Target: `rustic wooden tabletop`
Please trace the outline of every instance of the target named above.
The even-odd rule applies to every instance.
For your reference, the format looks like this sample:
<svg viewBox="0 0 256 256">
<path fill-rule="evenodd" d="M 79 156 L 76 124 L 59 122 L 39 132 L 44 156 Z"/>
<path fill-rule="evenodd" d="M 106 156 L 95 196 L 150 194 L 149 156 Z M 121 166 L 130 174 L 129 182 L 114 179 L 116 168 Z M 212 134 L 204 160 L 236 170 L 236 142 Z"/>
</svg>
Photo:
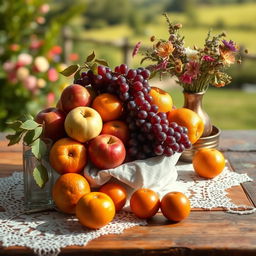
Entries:
<svg viewBox="0 0 256 256">
<path fill-rule="evenodd" d="M 190 216 L 180 223 L 173 223 L 166 221 L 162 215 L 157 215 L 148 222 L 149 226 L 139 226 L 125 230 L 121 235 L 106 235 L 91 241 L 85 247 L 72 246 L 62 249 L 61 255 L 126 255 L 180 255 L 184 256 L 195 255 L 239 255 L 243 256 L 248 255 L 256 256 L 256 214 L 246 215 L 238 215 L 226 213 L 223 209 L 215 209 L 211 211 L 207 211 L 200 209 L 193 209 Z M 220 148 L 224 153 L 234 171 L 240 173 L 246 173 L 255 180 L 254 182 L 248 182 L 229 190 L 229 195 L 235 203 L 256 206 L 256 130 L 244 130 L 240 131 L 223 131 L 221 137 Z M 22 171 L 22 162 L 21 145 L 16 145 L 8 148 L 3 133 L 0 137 L 0 177 L 4 177 L 10 175 L 13 171 Z M 4 248 L 0 246 L 0 255 L 33 255 L 32 250 L 22 247 L 12 247 Z"/>
</svg>

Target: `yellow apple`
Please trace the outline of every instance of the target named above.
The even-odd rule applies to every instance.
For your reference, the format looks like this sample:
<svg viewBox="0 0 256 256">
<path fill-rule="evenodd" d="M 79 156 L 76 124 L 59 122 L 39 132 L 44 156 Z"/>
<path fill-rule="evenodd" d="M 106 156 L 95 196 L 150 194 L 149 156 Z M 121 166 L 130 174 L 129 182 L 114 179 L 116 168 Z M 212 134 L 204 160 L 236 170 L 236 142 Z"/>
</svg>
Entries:
<svg viewBox="0 0 256 256">
<path fill-rule="evenodd" d="M 69 137 L 70 137 L 82 143 L 83 143 L 92 139 L 98 136 L 101 132 L 103 124 L 101 117 L 97 111 L 89 107 L 76 107 L 67 114 L 65 121 L 65 130 Z"/>
</svg>

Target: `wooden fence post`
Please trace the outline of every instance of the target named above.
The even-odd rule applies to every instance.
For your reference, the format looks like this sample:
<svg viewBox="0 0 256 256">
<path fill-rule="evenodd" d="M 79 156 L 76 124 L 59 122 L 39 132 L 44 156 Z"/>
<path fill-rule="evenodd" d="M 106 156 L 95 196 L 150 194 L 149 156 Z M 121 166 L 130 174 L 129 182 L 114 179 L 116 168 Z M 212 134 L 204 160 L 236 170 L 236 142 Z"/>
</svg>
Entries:
<svg viewBox="0 0 256 256">
<path fill-rule="evenodd" d="M 71 32 L 69 28 L 68 27 L 64 27 L 62 31 L 63 43 L 63 49 L 64 63 L 69 64 L 70 64 L 70 60 L 69 57 L 73 50 L 73 41 Z"/>
<path fill-rule="evenodd" d="M 123 45 L 122 49 L 123 53 L 123 63 L 128 65 L 129 67 L 130 61 L 130 56 L 131 58 L 130 54 L 131 56 L 130 51 L 130 47 L 129 40 L 127 37 L 123 39 Z"/>
</svg>

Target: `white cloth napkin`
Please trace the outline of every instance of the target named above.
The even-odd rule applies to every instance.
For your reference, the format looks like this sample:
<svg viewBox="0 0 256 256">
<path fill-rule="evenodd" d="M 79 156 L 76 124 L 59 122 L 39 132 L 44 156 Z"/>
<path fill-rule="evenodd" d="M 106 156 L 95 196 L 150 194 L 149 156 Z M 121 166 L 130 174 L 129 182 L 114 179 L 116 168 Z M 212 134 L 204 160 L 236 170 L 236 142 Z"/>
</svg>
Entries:
<svg viewBox="0 0 256 256">
<path fill-rule="evenodd" d="M 120 165 L 119 167 L 111 169 L 101 170 L 100 171 L 96 168 L 89 164 L 85 167 L 84 171 L 84 175 L 90 184 L 92 188 L 97 188 L 101 186 L 111 180 L 121 183 L 126 188 L 128 195 L 128 200 L 134 191 L 140 188 L 148 188 L 156 191 L 161 198 L 165 193 L 172 191 L 177 179 L 177 170 L 175 166 L 180 156 L 179 152 L 174 154 L 174 155 L 170 157 L 160 156 L 155 157 L 144 160 L 138 160 Z M 129 210 L 129 203 L 127 203 L 125 207 Z"/>
</svg>

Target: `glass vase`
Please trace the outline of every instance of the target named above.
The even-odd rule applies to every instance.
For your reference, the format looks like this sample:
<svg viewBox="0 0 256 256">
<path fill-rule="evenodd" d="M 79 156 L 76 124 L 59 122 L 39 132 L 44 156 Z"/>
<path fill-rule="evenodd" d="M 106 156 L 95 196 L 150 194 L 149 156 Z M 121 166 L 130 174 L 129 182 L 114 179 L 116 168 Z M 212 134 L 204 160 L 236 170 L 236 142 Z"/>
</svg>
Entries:
<svg viewBox="0 0 256 256">
<path fill-rule="evenodd" d="M 52 186 L 53 186 L 55 178 L 54 171 L 51 167 L 47 159 L 42 159 L 43 163 L 47 170 L 48 174 L 48 180 L 44 187 L 40 188 L 36 183 L 33 176 L 33 171 L 35 167 L 39 164 L 39 162 L 36 157 L 32 153 L 31 148 L 23 144 L 23 169 L 24 191 L 24 195 L 25 211 L 37 211 L 49 209 L 53 207 L 53 203 L 51 195 Z"/>
<path fill-rule="evenodd" d="M 202 107 L 203 95 L 204 97 L 205 92 L 191 93 L 183 91 L 184 97 L 184 107 L 192 110 L 198 114 L 202 119 L 204 123 L 204 130 L 202 136 L 203 137 L 211 136 L 213 127 L 210 119 L 208 115 L 204 110 Z"/>
</svg>

